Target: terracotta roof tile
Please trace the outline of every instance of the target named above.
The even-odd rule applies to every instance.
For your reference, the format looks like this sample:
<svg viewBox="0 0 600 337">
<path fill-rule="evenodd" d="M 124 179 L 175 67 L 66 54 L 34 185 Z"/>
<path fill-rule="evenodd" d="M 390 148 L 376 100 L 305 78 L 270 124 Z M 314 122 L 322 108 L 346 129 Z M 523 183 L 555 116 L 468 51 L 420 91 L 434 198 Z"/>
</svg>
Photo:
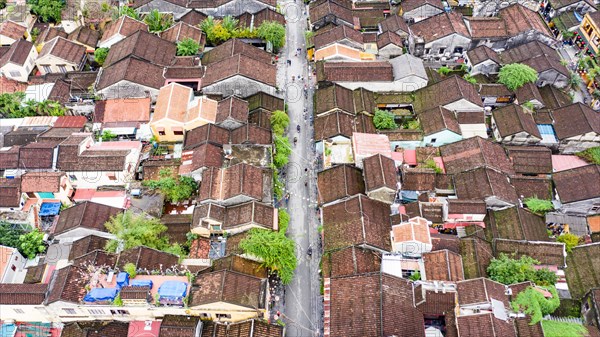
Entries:
<svg viewBox="0 0 600 337">
<path fill-rule="evenodd" d="M 532 115 L 524 111 L 519 105 L 512 104 L 507 106 L 493 110 L 492 115 L 500 135 L 503 138 L 523 132 L 527 133 L 527 134 L 540 139 L 542 138 Z"/>
<path fill-rule="evenodd" d="M 511 183 L 515 188 L 516 191 L 519 196 L 524 198 L 535 197 L 548 200 L 552 200 L 553 196 L 552 180 L 548 178 L 542 177 L 535 177 L 515 176 L 511 178 Z"/>
<path fill-rule="evenodd" d="M 478 314 L 456 317 L 458 332 L 461 337 L 516 337 L 516 333 L 513 321 L 503 321 L 497 318 L 491 313 L 486 313 L 482 314 Z"/>
<path fill-rule="evenodd" d="M 353 246 L 329 252 L 323 256 L 323 272 L 325 278 L 334 277 L 350 276 L 379 271 L 381 267 L 381 256 L 377 253 L 369 249 L 363 249 L 359 247 Z"/>
<path fill-rule="evenodd" d="M 145 23 L 134 19 L 126 15 L 122 15 L 119 19 L 115 21 L 110 23 L 106 29 L 99 43 L 101 43 L 118 34 L 124 37 L 128 37 L 139 30 L 147 31 L 148 27 Z"/>
<path fill-rule="evenodd" d="M 252 199 L 263 200 L 264 196 L 267 191 L 264 188 L 266 174 L 270 174 L 268 171 L 248 164 L 238 164 L 227 168 L 220 169 L 216 168 L 210 168 L 204 171 L 202 177 L 203 182 L 200 187 L 199 194 L 199 201 L 206 201 L 211 200 L 222 201 L 226 201 L 231 198 L 242 195 Z"/>
<path fill-rule="evenodd" d="M 150 96 L 145 98 L 123 98 L 98 101 L 96 103 L 94 114 L 94 122 L 105 123 L 140 122 L 149 122 L 150 118 L 150 110 L 151 100 Z"/>
<path fill-rule="evenodd" d="M 239 54 L 208 65 L 202 83 L 203 88 L 229 78 L 237 75 L 246 77 L 253 80 L 272 86 L 276 86 L 276 66 L 268 62 L 268 64 L 242 54 Z"/>
<path fill-rule="evenodd" d="M 314 37 L 314 41 L 315 49 L 319 49 L 335 43 L 339 43 L 345 40 L 347 40 L 346 44 L 351 43 L 355 44 L 357 48 L 361 48 L 362 50 L 362 45 L 364 42 L 362 33 L 349 27 L 345 25 L 341 25 L 326 31 L 318 30 Z"/>
<path fill-rule="evenodd" d="M 589 107 L 580 103 L 577 103 L 570 105 L 554 110 L 552 114 L 554 118 L 554 129 L 559 140 L 563 140 L 567 138 L 582 135 L 591 132 L 595 132 L 596 134 L 600 134 L 600 114 L 593 110 Z"/>
<path fill-rule="evenodd" d="M 441 81 L 428 86 L 417 91 L 414 104 L 415 108 L 415 111 L 420 112 L 439 106 L 444 106 L 462 99 L 465 99 L 470 102 L 483 108 L 482 100 L 475 86 L 459 76 L 454 75 L 444 79 Z M 458 115 L 463 114 L 460 111 Z"/>
<path fill-rule="evenodd" d="M 505 22 L 502 18 L 494 17 L 469 17 L 467 19 L 469 30 L 473 39 L 498 39 L 511 37 L 510 36 L 507 31 L 507 27 Z"/>
<path fill-rule="evenodd" d="M 565 269 L 566 278 L 572 298 L 577 299 L 581 298 L 592 288 L 596 288 L 600 287 L 600 280 L 597 275 L 600 275 L 600 243 L 593 243 L 591 244 L 581 245 L 573 248 L 571 253 L 568 254 L 567 259 L 568 268 Z"/>
<path fill-rule="evenodd" d="M 442 146 L 440 149 L 444 164 L 447 173 L 453 174 L 472 169 L 485 166 L 495 168 L 507 173 L 512 174 L 514 170 L 511 163 L 506 155 L 502 146 L 485 139 L 478 137 L 474 137 L 454 143 Z"/>
<path fill-rule="evenodd" d="M 256 144 L 269 145 L 272 143 L 272 139 L 271 130 L 264 128 L 251 124 L 247 124 L 231 131 L 231 144 Z"/>
<path fill-rule="evenodd" d="M 190 25 L 184 22 L 179 22 L 174 25 L 160 34 L 161 38 L 171 42 L 176 42 L 181 41 L 187 38 L 191 39 L 195 41 L 201 45 L 201 51 L 204 44 L 203 39 L 206 39 L 202 36 L 204 35 L 201 29 L 195 26 Z"/>
<path fill-rule="evenodd" d="M 505 174 L 489 168 L 485 168 L 481 167 L 473 170 L 460 173 L 455 175 L 454 179 L 456 194 L 459 199 L 480 200 L 484 200 L 490 197 L 495 197 L 507 203 L 515 204 L 518 198 L 515 189 L 510 183 L 508 178 Z"/>
<path fill-rule="evenodd" d="M 139 269 L 146 269 L 150 270 L 165 269 L 178 265 L 179 256 L 154 249 L 144 246 L 139 246 L 137 247 L 122 251 L 119 255 L 117 266 L 121 268 L 128 263 L 133 263 Z"/>
<path fill-rule="evenodd" d="M 86 51 L 85 47 L 81 45 L 61 37 L 56 37 L 50 41 L 46 42 L 39 55 L 38 59 L 50 55 L 54 56 L 58 58 L 77 65 L 81 64 L 83 60 L 86 56 Z"/>
<path fill-rule="evenodd" d="M 515 147 L 507 147 L 509 157 L 513 164 L 516 173 L 529 174 L 548 174 L 552 173 L 552 153 L 550 149 L 543 147 L 521 146 Z"/>
<path fill-rule="evenodd" d="M 274 56 L 262 49 L 253 46 L 238 39 L 231 39 L 226 42 L 206 52 L 202 57 L 202 64 L 207 65 L 228 59 L 233 56 L 240 55 L 251 58 L 266 64 L 271 64 Z"/>
<path fill-rule="evenodd" d="M 380 154 L 379 154 L 363 159 L 364 178 L 366 190 L 368 192 L 374 191 L 380 188 L 388 188 L 395 191 L 397 188 L 397 177 L 396 168 L 394 160 Z"/>
<path fill-rule="evenodd" d="M 265 280 L 252 276 L 225 270 L 202 274 L 196 277 L 191 293 L 190 307 L 218 302 L 224 302 L 254 308 L 264 308 L 265 292 Z"/>
<path fill-rule="evenodd" d="M 98 80 L 96 87 L 97 90 L 101 90 L 125 80 L 144 86 L 156 89 L 160 89 L 165 84 L 165 79 L 163 76 L 163 68 L 159 66 L 143 60 L 138 59 L 134 57 L 128 57 L 103 68 Z"/>
<path fill-rule="evenodd" d="M 22 284 L 0 283 L 0 304 L 5 305 L 39 305 L 43 303 L 45 298 L 45 294 L 48 287 L 48 284 Z"/>
<path fill-rule="evenodd" d="M 12 21 L 8 20 L 9 21 L 4 21 L 0 26 L 0 35 L 8 37 L 14 40 L 17 40 L 23 38 L 27 30 L 27 28 L 16 23 Z"/>
<path fill-rule="evenodd" d="M 426 280 L 449 281 L 457 282 L 464 279 L 464 275 L 461 256 L 459 254 L 451 252 L 447 250 L 440 250 L 424 253 L 423 254 L 423 258 L 425 269 L 425 274 Z"/>
<path fill-rule="evenodd" d="M 90 47 L 95 48 L 101 36 L 99 32 L 91 29 L 85 26 L 81 26 L 74 31 L 68 35 L 67 39 L 72 41 L 77 42 Z"/>
<path fill-rule="evenodd" d="M 317 75 L 320 81 L 341 82 L 371 82 L 375 81 L 384 82 L 390 82 L 394 80 L 393 75 L 393 70 L 392 66 L 389 62 L 379 61 L 373 61 L 371 62 L 325 62 L 322 66 L 322 73 Z"/>
<path fill-rule="evenodd" d="M 31 143 L 21 147 L 19 155 L 19 167 L 25 169 L 47 169 L 49 170 L 53 168 L 53 161 L 54 151 L 57 144 L 54 142 L 42 142 L 40 143 Z"/>
<path fill-rule="evenodd" d="M 62 178 L 66 175 L 62 172 L 27 172 L 21 176 L 21 189 L 23 193 L 34 192 L 46 192 L 55 193 L 59 191 Z"/>
<path fill-rule="evenodd" d="M 91 252 L 98 249 L 104 249 L 109 240 L 105 238 L 94 235 L 89 235 L 73 242 L 70 249 L 69 254 L 69 260 L 72 260 L 76 258 Z"/>
<path fill-rule="evenodd" d="M 405 21 L 401 16 L 395 15 L 389 15 L 385 20 L 380 23 L 380 25 L 382 32 L 387 32 L 387 31 L 396 33 L 401 32 L 407 35 L 409 31 L 408 26 Z"/>
<path fill-rule="evenodd" d="M 189 130 L 185 133 L 184 146 L 184 150 L 189 150 L 202 144 L 206 142 L 212 143 L 218 145 L 228 144 L 229 139 L 229 130 L 210 123 L 209 123 L 202 126 Z"/>
<path fill-rule="evenodd" d="M 32 48 L 33 48 L 33 43 L 23 39 L 20 39 L 11 45 L 6 53 L 0 57 L 0 67 L 2 67 L 9 63 L 12 63 L 16 65 L 25 66 Z"/>
<path fill-rule="evenodd" d="M 48 293 L 45 304 L 53 303 L 58 301 L 62 301 L 74 303 L 79 303 L 83 298 L 86 292 L 85 288 L 84 288 L 88 281 L 87 276 L 86 278 L 87 272 L 83 269 L 77 266 L 70 265 L 59 269 L 55 269 L 48 286 Z"/>
<path fill-rule="evenodd" d="M 103 66 L 108 67 L 128 57 L 133 56 L 150 62 L 157 65 L 165 66 L 170 65 L 176 53 L 176 45 L 155 35 L 142 30 L 140 30 L 113 45 L 110 49 Z"/>
<path fill-rule="evenodd" d="M 104 224 L 112 217 L 124 211 L 121 209 L 87 201 L 83 203 L 75 205 L 62 211 L 54 231 L 54 235 L 61 234 L 73 229 L 81 227 L 105 232 L 107 231 Z"/>
<path fill-rule="evenodd" d="M 322 171 L 318 173 L 318 180 L 319 202 L 323 204 L 355 195 L 355 194 L 364 193 L 365 187 L 361 171 L 357 168 L 347 165 L 339 165 Z"/>
<path fill-rule="evenodd" d="M 498 64 L 502 63 L 497 53 L 492 49 L 484 45 L 477 47 L 468 51 L 467 55 L 473 66 L 483 62 L 487 60 L 491 60 Z"/>
<path fill-rule="evenodd" d="M 491 303 L 492 299 L 502 301 L 507 308 L 509 305 L 508 297 L 505 293 L 505 285 L 486 278 L 477 278 L 475 279 L 465 280 L 457 283 L 458 303 L 460 306 L 473 305 L 485 303 Z"/>
<path fill-rule="evenodd" d="M 589 165 L 559 172 L 553 174 L 553 180 L 558 194 L 562 203 L 568 203 L 596 198 L 600 197 L 600 165 Z"/>
<path fill-rule="evenodd" d="M 429 135 L 446 130 L 448 130 L 460 135 L 461 133 L 460 127 L 457 119 L 456 118 L 455 113 L 441 106 L 434 108 L 421 112 L 419 115 L 419 120 L 423 129 L 424 135 Z"/>
<path fill-rule="evenodd" d="M 410 29 L 413 34 L 424 39 L 427 44 L 442 38 L 453 34 L 457 34 L 470 39 L 470 34 L 462 18 L 461 14 L 454 12 L 449 13 L 443 13 L 418 22 L 410 26 Z"/>
<path fill-rule="evenodd" d="M 514 4 L 499 10 L 498 16 L 502 18 L 505 21 L 507 30 L 509 36 L 516 36 L 529 30 L 535 30 L 548 36 L 552 36 L 547 26 L 544 21 L 538 13 L 528 9 L 520 4 Z"/>
<path fill-rule="evenodd" d="M 4 178 L 0 178 L 0 207 L 20 207 L 21 191 L 21 178 L 10 179 Z"/>
<path fill-rule="evenodd" d="M 564 243 L 554 242 L 546 242 L 534 241 L 516 240 L 494 239 L 494 246 L 496 257 L 503 253 L 508 256 L 513 256 L 517 259 L 523 256 L 529 256 L 537 260 L 543 265 L 553 265 L 563 269 L 566 265 L 566 252 Z"/>
</svg>

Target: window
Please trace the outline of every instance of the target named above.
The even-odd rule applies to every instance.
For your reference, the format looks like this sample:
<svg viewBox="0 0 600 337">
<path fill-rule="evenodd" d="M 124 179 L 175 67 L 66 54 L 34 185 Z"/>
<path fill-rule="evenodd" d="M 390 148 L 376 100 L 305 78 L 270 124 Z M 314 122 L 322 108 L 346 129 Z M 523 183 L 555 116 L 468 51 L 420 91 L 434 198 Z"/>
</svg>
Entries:
<svg viewBox="0 0 600 337">
<path fill-rule="evenodd" d="M 221 226 L 219 225 L 213 225 L 211 226 L 213 231 L 219 231 L 221 230 Z"/>
<path fill-rule="evenodd" d="M 51 73 L 52 71 L 51 67 L 48 65 L 42 65 L 43 68 L 45 73 Z"/>
<path fill-rule="evenodd" d="M 93 315 L 103 315 L 105 314 L 103 310 L 101 309 L 87 309 L 90 314 Z"/>
<path fill-rule="evenodd" d="M 182 135 L 184 134 L 183 130 L 174 130 L 173 133 L 174 131 L 174 135 Z"/>
<path fill-rule="evenodd" d="M 426 48 L 424 52 L 425 54 L 429 54 L 431 50 L 430 48 Z"/>
<path fill-rule="evenodd" d="M 16 271 L 16 266 L 15 265 L 11 265 L 11 269 L 12 271 Z"/>
<path fill-rule="evenodd" d="M 200 313 L 200 318 L 203 319 L 210 319 L 211 317 L 212 316 L 208 313 Z"/>
<path fill-rule="evenodd" d="M 461 47 L 457 47 L 454 49 L 454 53 L 457 53 L 462 54 L 463 52 L 463 48 Z"/>
<path fill-rule="evenodd" d="M 219 319 L 231 319 L 231 315 L 229 314 L 222 314 L 219 313 L 215 314 L 216 318 Z"/>
<path fill-rule="evenodd" d="M 15 313 L 20 314 L 24 314 L 24 310 L 20 309 L 13 309 Z"/>
<path fill-rule="evenodd" d="M 436 138 L 432 138 L 431 141 L 431 143 L 435 143 L 437 139 Z"/>
<path fill-rule="evenodd" d="M 117 177 L 115 173 L 108 173 L 107 175 L 109 180 L 114 181 L 118 180 L 117 179 Z"/>
<path fill-rule="evenodd" d="M 66 66 L 64 65 L 58 65 L 59 71 L 62 73 L 66 73 L 67 71 Z"/>
<path fill-rule="evenodd" d="M 21 72 L 19 71 L 11 71 L 9 72 L 11 77 L 19 77 L 21 76 Z"/>
<path fill-rule="evenodd" d="M 75 309 L 67 308 L 63 308 L 63 311 L 67 314 L 71 315 L 75 315 L 77 313 Z"/>
<path fill-rule="evenodd" d="M 589 36 L 592 32 L 593 28 L 589 22 L 587 22 L 584 26 L 583 28 L 587 35 Z"/>
<path fill-rule="evenodd" d="M 158 131 L 159 135 L 163 136 L 166 135 L 165 131 L 164 130 L 160 130 Z"/>
<path fill-rule="evenodd" d="M 446 50 L 446 48 L 439 48 L 439 52 L 437 53 L 441 54 L 445 54 L 444 53 Z"/>
</svg>

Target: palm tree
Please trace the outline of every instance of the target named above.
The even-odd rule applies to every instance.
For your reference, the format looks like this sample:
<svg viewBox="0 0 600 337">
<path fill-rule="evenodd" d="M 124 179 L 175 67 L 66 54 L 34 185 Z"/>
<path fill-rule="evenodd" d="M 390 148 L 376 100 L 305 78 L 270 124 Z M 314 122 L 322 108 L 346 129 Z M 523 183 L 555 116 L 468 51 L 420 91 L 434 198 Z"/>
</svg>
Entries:
<svg viewBox="0 0 600 337">
<path fill-rule="evenodd" d="M 144 19 L 144 21 L 148 26 L 149 31 L 153 33 L 158 33 L 163 31 L 169 28 L 172 24 L 172 17 L 165 14 L 161 14 L 157 9 L 153 9 Z"/>
<path fill-rule="evenodd" d="M 206 34 L 207 34 L 213 29 L 215 25 L 215 21 L 213 16 L 208 16 L 200 25 L 200 29 Z"/>
</svg>

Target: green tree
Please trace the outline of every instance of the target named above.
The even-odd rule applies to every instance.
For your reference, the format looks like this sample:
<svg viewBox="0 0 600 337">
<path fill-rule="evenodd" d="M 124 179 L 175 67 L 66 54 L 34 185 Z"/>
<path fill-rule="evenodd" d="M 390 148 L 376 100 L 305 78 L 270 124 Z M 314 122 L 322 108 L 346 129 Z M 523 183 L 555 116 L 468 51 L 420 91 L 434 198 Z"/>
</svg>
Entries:
<svg viewBox="0 0 600 337">
<path fill-rule="evenodd" d="M 213 29 L 216 23 L 213 16 L 209 16 L 204 20 L 202 21 L 200 25 L 200 28 L 207 36 L 212 29 Z"/>
<path fill-rule="evenodd" d="M 140 17 L 138 13 L 131 7 L 127 6 L 121 6 L 115 12 L 113 16 L 115 20 L 122 16 L 128 16 L 136 20 L 140 20 Z"/>
<path fill-rule="evenodd" d="M 177 55 L 180 56 L 192 56 L 197 54 L 200 48 L 200 46 L 198 42 L 190 38 L 185 38 L 177 43 Z"/>
<path fill-rule="evenodd" d="M 262 39 L 266 40 L 272 44 L 275 51 L 277 51 L 283 47 L 285 43 L 285 35 L 286 37 L 285 27 L 281 24 L 275 21 L 263 21 L 257 30 L 257 36 Z"/>
<path fill-rule="evenodd" d="M 16 92 L 14 93 L 8 93 L 0 94 L 0 114 L 7 118 L 20 118 L 29 116 L 30 111 L 25 109 L 22 105 L 25 97 L 25 92 Z"/>
<path fill-rule="evenodd" d="M 373 119 L 373 121 L 375 128 L 379 130 L 386 129 L 393 129 L 397 128 L 397 125 L 394 120 L 394 115 L 389 112 L 377 109 L 376 110 Z"/>
<path fill-rule="evenodd" d="M 554 209 L 552 202 L 549 200 L 545 200 L 535 197 L 524 198 L 524 203 L 527 207 L 530 210 L 535 213 L 541 213 L 543 214 L 550 211 Z"/>
<path fill-rule="evenodd" d="M 287 137 L 275 135 L 274 137 L 275 153 L 273 157 L 273 162 L 276 168 L 280 168 L 284 166 L 288 163 L 291 152 L 291 148 L 289 140 Z"/>
<path fill-rule="evenodd" d="M 469 74 L 465 74 L 463 77 L 465 80 L 472 84 L 477 84 L 477 82 L 476 78 L 472 76 Z"/>
<path fill-rule="evenodd" d="M 541 321 L 544 315 L 548 315 L 554 312 L 560 305 L 560 300 L 556 288 L 553 286 L 549 286 L 548 290 L 552 295 L 552 297 L 547 299 L 541 292 L 531 287 L 529 287 L 517 295 L 516 300 L 511 303 L 511 305 L 514 311 L 522 311 L 531 316 L 531 320 L 530 324 L 533 325 Z"/>
<path fill-rule="evenodd" d="M 489 277 L 493 280 L 507 285 L 527 281 L 531 281 L 538 285 L 545 286 L 555 284 L 557 279 L 555 274 L 544 269 L 537 270 L 532 266 L 540 264 L 538 263 L 540 262 L 528 256 L 523 256 L 519 259 L 510 258 L 505 254 L 500 254 L 499 258 L 493 258 L 487 270 Z"/>
<path fill-rule="evenodd" d="M 223 27 L 221 23 L 218 23 L 214 25 L 214 27 L 207 34 L 207 40 L 210 44 L 215 45 L 221 44 L 222 43 L 230 39 L 231 39 L 232 35 L 225 27 Z"/>
<path fill-rule="evenodd" d="M 61 21 L 62 14 L 62 10 L 66 7 L 66 2 L 63 0 L 27 0 L 27 4 L 30 5 L 32 13 L 36 14 L 42 22 L 52 22 L 57 23 Z"/>
<path fill-rule="evenodd" d="M 6 222 L 0 222 L 0 245 L 6 246 L 8 247 L 19 248 L 19 237 L 26 232 L 17 228 L 13 228 L 13 225 Z"/>
<path fill-rule="evenodd" d="M 285 233 L 261 229 L 252 229 L 246 238 L 241 241 L 239 245 L 246 254 L 252 255 L 261 259 L 264 266 L 272 270 L 277 272 L 283 284 L 286 285 L 292 281 L 297 264 L 297 260 L 295 254 L 295 242 L 284 235 Z"/>
<path fill-rule="evenodd" d="M 124 250 L 141 246 L 145 246 L 163 251 L 169 248 L 168 237 L 164 234 L 168 228 L 158 220 L 160 219 L 154 217 L 150 217 L 145 214 L 137 214 L 127 211 L 119 214 L 117 214 L 104 224 L 108 231 L 116 236 L 116 239 L 109 241 L 104 249 L 110 252 L 116 252 L 121 245 Z"/>
<path fill-rule="evenodd" d="M 446 75 L 448 75 L 452 70 L 449 68 L 445 66 L 443 66 L 438 69 L 438 73 L 445 76 Z"/>
<path fill-rule="evenodd" d="M 198 186 L 196 182 L 193 178 L 185 176 L 179 176 L 175 178 L 172 170 L 168 169 L 164 169 L 159 172 L 160 179 L 144 181 L 143 185 L 153 189 L 159 190 L 165 197 L 166 200 L 172 202 L 177 202 L 189 199 L 197 190 Z"/>
<path fill-rule="evenodd" d="M 590 163 L 600 165 L 600 146 L 595 147 L 589 148 L 581 152 L 576 153 L 577 156 L 581 158 Z"/>
<path fill-rule="evenodd" d="M 104 130 L 100 137 L 102 140 L 103 141 L 110 141 L 117 138 L 117 135 L 111 131 L 109 130 Z"/>
<path fill-rule="evenodd" d="M 280 110 L 276 110 L 271 114 L 270 121 L 271 127 L 274 135 L 281 136 L 283 136 L 285 130 L 289 125 L 290 121 L 289 117 L 285 112 Z"/>
<path fill-rule="evenodd" d="M 132 280 L 137 274 L 137 269 L 134 263 L 128 263 L 123 266 L 123 271 L 127 272 Z"/>
<path fill-rule="evenodd" d="M 226 15 L 221 21 L 221 26 L 229 32 L 232 37 L 236 32 L 236 29 L 239 21 L 232 16 L 230 15 Z"/>
<path fill-rule="evenodd" d="M 560 242 L 564 243 L 566 247 L 566 251 L 570 253 L 573 250 L 571 249 L 575 247 L 579 244 L 580 240 L 581 239 L 577 236 L 573 234 L 569 233 L 564 233 L 557 238 L 557 241 Z"/>
<path fill-rule="evenodd" d="M 108 54 L 109 50 L 109 48 L 97 48 L 94 53 L 94 60 L 101 66 L 102 66 Z"/>
<path fill-rule="evenodd" d="M 45 234 L 38 229 L 35 229 L 30 232 L 19 236 L 19 242 L 18 249 L 20 253 L 29 259 L 36 258 L 37 254 L 45 252 L 47 247 L 43 239 Z"/>
<path fill-rule="evenodd" d="M 285 234 L 287 232 L 288 224 L 289 226 L 290 217 L 289 213 L 283 208 L 279 208 L 281 209 L 278 209 L 278 219 L 279 231 Z"/>
<path fill-rule="evenodd" d="M 518 63 L 514 63 L 505 65 L 501 68 L 498 77 L 498 82 L 505 85 L 508 89 L 512 91 L 516 90 L 521 87 L 527 83 L 534 83 L 538 80 L 538 75 L 536 70 L 527 65 Z"/>
<path fill-rule="evenodd" d="M 145 16 L 144 21 L 148 26 L 148 31 L 154 33 L 158 33 L 163 31 L 171 27 L 173 23 L 173 19 L 171 15 L 160 13 L 157 9 L 153 9 Z"/>
</svg>

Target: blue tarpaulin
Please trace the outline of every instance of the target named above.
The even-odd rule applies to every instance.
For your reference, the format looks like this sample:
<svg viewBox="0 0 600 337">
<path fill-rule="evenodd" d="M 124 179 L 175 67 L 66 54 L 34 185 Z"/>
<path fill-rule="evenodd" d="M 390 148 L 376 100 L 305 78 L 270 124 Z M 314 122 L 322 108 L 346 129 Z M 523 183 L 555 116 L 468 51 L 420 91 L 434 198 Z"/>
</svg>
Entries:
<svg viewBox="0 0 600 337">
<path fill-rule="evenodd" d="M 59 214 L 61 204 L 62 203 L 59 202 L 55 203 L 43 203 L 40 208 L 40 212 L 39 215 L 42 216 L 48 216 L 55 215 Z"/>
<path fill-rule="evenodd" d="M 121 288 L 128 285 L 129 283 L 129 274 L 125 272 L 120 272 L 117 276 L 116 283 L 117 281 L 117 287 L 120 288 Z"/>
<path fill-rule="evenodd" d="M 84 300 L 86 302 L 109 301 L 114 300 L 118 293 L 118 288 L 93 288 L 85 295 Z"/>
<path fill-rule="evenodd" d="M 142 287 L 146 286 L 150 287 L 151 290 L 153 285 L 153 284 L 152 280 L 132 280 L 130 283 L 131 286 Z"/>
<path fill-rule="evenodd" d="M 186 296 L 187 290 L 187 283 L 178 281 L 166 281 L 159 287 L 158 292 L 160 299 L 174 300 L 178 300 L 182 299 Z"/>
</svg>

